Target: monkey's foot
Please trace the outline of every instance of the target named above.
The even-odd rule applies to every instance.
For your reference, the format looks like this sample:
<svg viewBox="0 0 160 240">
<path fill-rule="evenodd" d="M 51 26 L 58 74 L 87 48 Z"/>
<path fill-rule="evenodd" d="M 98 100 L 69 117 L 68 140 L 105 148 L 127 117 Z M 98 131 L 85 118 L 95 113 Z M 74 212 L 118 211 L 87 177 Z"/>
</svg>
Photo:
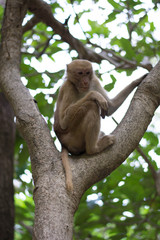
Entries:
<svg viewBox="0 0 160 240">
<path fill-rule="evenodd" d="M 112 135 L 107 136 L 109 137 L 108 142 L 109 140 L 109 145 L 111 145 L 115 143 L 115 137 L 116 136 Z"/>
<path fill-rule="evenodd" d="M 113 135 L 107 135 L 103 136 L 99 141 L 98 144 L 99 148 L 101 148 L 103 150 L 107 148 L 109 146 L 113 144 L 114 144 L 115 140 L 115 136 Z"/>
</svg>

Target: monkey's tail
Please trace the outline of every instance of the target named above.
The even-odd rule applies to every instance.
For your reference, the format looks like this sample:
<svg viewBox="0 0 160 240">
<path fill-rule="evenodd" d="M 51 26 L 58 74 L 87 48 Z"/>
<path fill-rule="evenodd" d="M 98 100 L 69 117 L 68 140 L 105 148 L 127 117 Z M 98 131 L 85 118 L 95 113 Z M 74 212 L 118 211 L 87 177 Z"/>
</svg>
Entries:
<svg viewBox="0 0 160 240">
<path fill-rule="evenodd" d="M 66 148 L 62 147 L 61 157 L 62 159 L 63 166 L 65 170 L 66 178 L 66 186 L 68 191 L 72 192 L 73 190 L 72 175 L 71 169 L 68 157 L 68 152 Z"/>
</svg>

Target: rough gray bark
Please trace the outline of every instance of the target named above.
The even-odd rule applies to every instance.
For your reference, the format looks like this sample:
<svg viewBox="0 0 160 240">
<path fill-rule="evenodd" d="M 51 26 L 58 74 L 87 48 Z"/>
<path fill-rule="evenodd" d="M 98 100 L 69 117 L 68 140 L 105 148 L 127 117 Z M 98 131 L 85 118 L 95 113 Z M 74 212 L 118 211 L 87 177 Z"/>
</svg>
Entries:
<svg viewBox="0 0 160 240">
<path fill-rule="evenodd" d="M 22 31 L 21 22 L 25 7 L 25 0 L 8 0 L 8 7 L 5 15 L 5 19 L 2 34 L 2 42 L 0 72 L 0 85 L 13 107 L 18 123 L 19 130 L 27 142 L 31 158 L 33 175 L 35 187 L 34 193 L 35 209 L 35 213 L 34 234 L 33 239 L 38 240 L 68 240 L 72 239 L 73 216 L 77 208 L 82 195 L 91 185 L 105 177 L 121 164 L 134 149 L 138 144 L 153 116 L 155 110 L 158 106 L 160 102 L 160 63 L 155 67 L 138 89 L 136 93 L 129 109 L 126 115 L 114 132 L 116 139 L 116 143 L 101 154 L 90 156 L 70 157 L 71 165 L 73 175 L 74 193 L 67 193 L 65 186 L 65 175 L 59 153 L 54 146 L 53 141 L 48 128 L 44 120 L 38 110 L 29 92 L 23 85 L 20 80 L 20 74 L 19 65 L 21 41 L 21 33 Z"/>
<path fill-rule="evenodd" d="M 14 236 L 14 202 L 13 197 L 14 193 L 13 188 L 13 161 L 14 149 L 15 131 L 14 116 L 13 111 L 10 105 L 6 99 L 3 93 L 0 93 L 0 239 L 7 240 L 13 240 Z"/>
</svg>

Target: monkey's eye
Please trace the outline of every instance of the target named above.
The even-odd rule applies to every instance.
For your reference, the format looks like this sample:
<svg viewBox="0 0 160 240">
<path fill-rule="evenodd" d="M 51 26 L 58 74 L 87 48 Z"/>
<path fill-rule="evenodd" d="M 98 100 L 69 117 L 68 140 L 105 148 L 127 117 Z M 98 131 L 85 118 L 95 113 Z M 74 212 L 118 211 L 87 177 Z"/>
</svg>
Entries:
<svg viewBox="0 0 160 240">
<path fill-rule="evenodd" d="M 89 71 L 85 73 L 88 75 L 91 73 Z"/>
<path fill-rule="evenodd" d="M 82 75 L 84 73 L 81 71 L 77 73 L 80 75 Z"/>
</svg>

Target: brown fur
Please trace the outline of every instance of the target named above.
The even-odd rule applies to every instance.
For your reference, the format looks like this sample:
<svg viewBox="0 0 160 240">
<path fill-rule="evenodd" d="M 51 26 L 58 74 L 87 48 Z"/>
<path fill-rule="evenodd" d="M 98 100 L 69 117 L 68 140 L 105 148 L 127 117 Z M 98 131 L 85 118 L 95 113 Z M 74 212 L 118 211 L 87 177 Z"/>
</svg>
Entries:
<svg viewBox="0 0 160 240">
<path fill-rule="evenodd" d="M 142 77 L 134 81 L 118 94 L 114 99 L 110 100 L 107 95 L 105 91 L 101 86 L 99 81 L 92 69 L 92 66 L 90 62 L 86 60 L 75 60 L 67 66 L 67 73 L 66 80 L 62 86 L 59 93 L 57 104 L 57 108 L 54 117 L 54 129 L 57 136 L 62 146 L 62 159 L 63 165 L 65 169 L 66 175 L 66 181 L 67 189 L 71 191 L 73 190 L 72 177 L 71 171 L 69 166 L 68 153 L 69 151 L 72 154 L 79 154 L 85 152 L 88 154 L 94 154 L 98 153 L 102 151 L 114 143 L 115 139 L 113 135 L 107 135 L 101 134 L 100 129 L 100 115 L 103 119 L 107 115 L 111 115 L 123 102 L 130 93 L 136 86 L 140 84 L 144 77 Z"/>
</svg>

